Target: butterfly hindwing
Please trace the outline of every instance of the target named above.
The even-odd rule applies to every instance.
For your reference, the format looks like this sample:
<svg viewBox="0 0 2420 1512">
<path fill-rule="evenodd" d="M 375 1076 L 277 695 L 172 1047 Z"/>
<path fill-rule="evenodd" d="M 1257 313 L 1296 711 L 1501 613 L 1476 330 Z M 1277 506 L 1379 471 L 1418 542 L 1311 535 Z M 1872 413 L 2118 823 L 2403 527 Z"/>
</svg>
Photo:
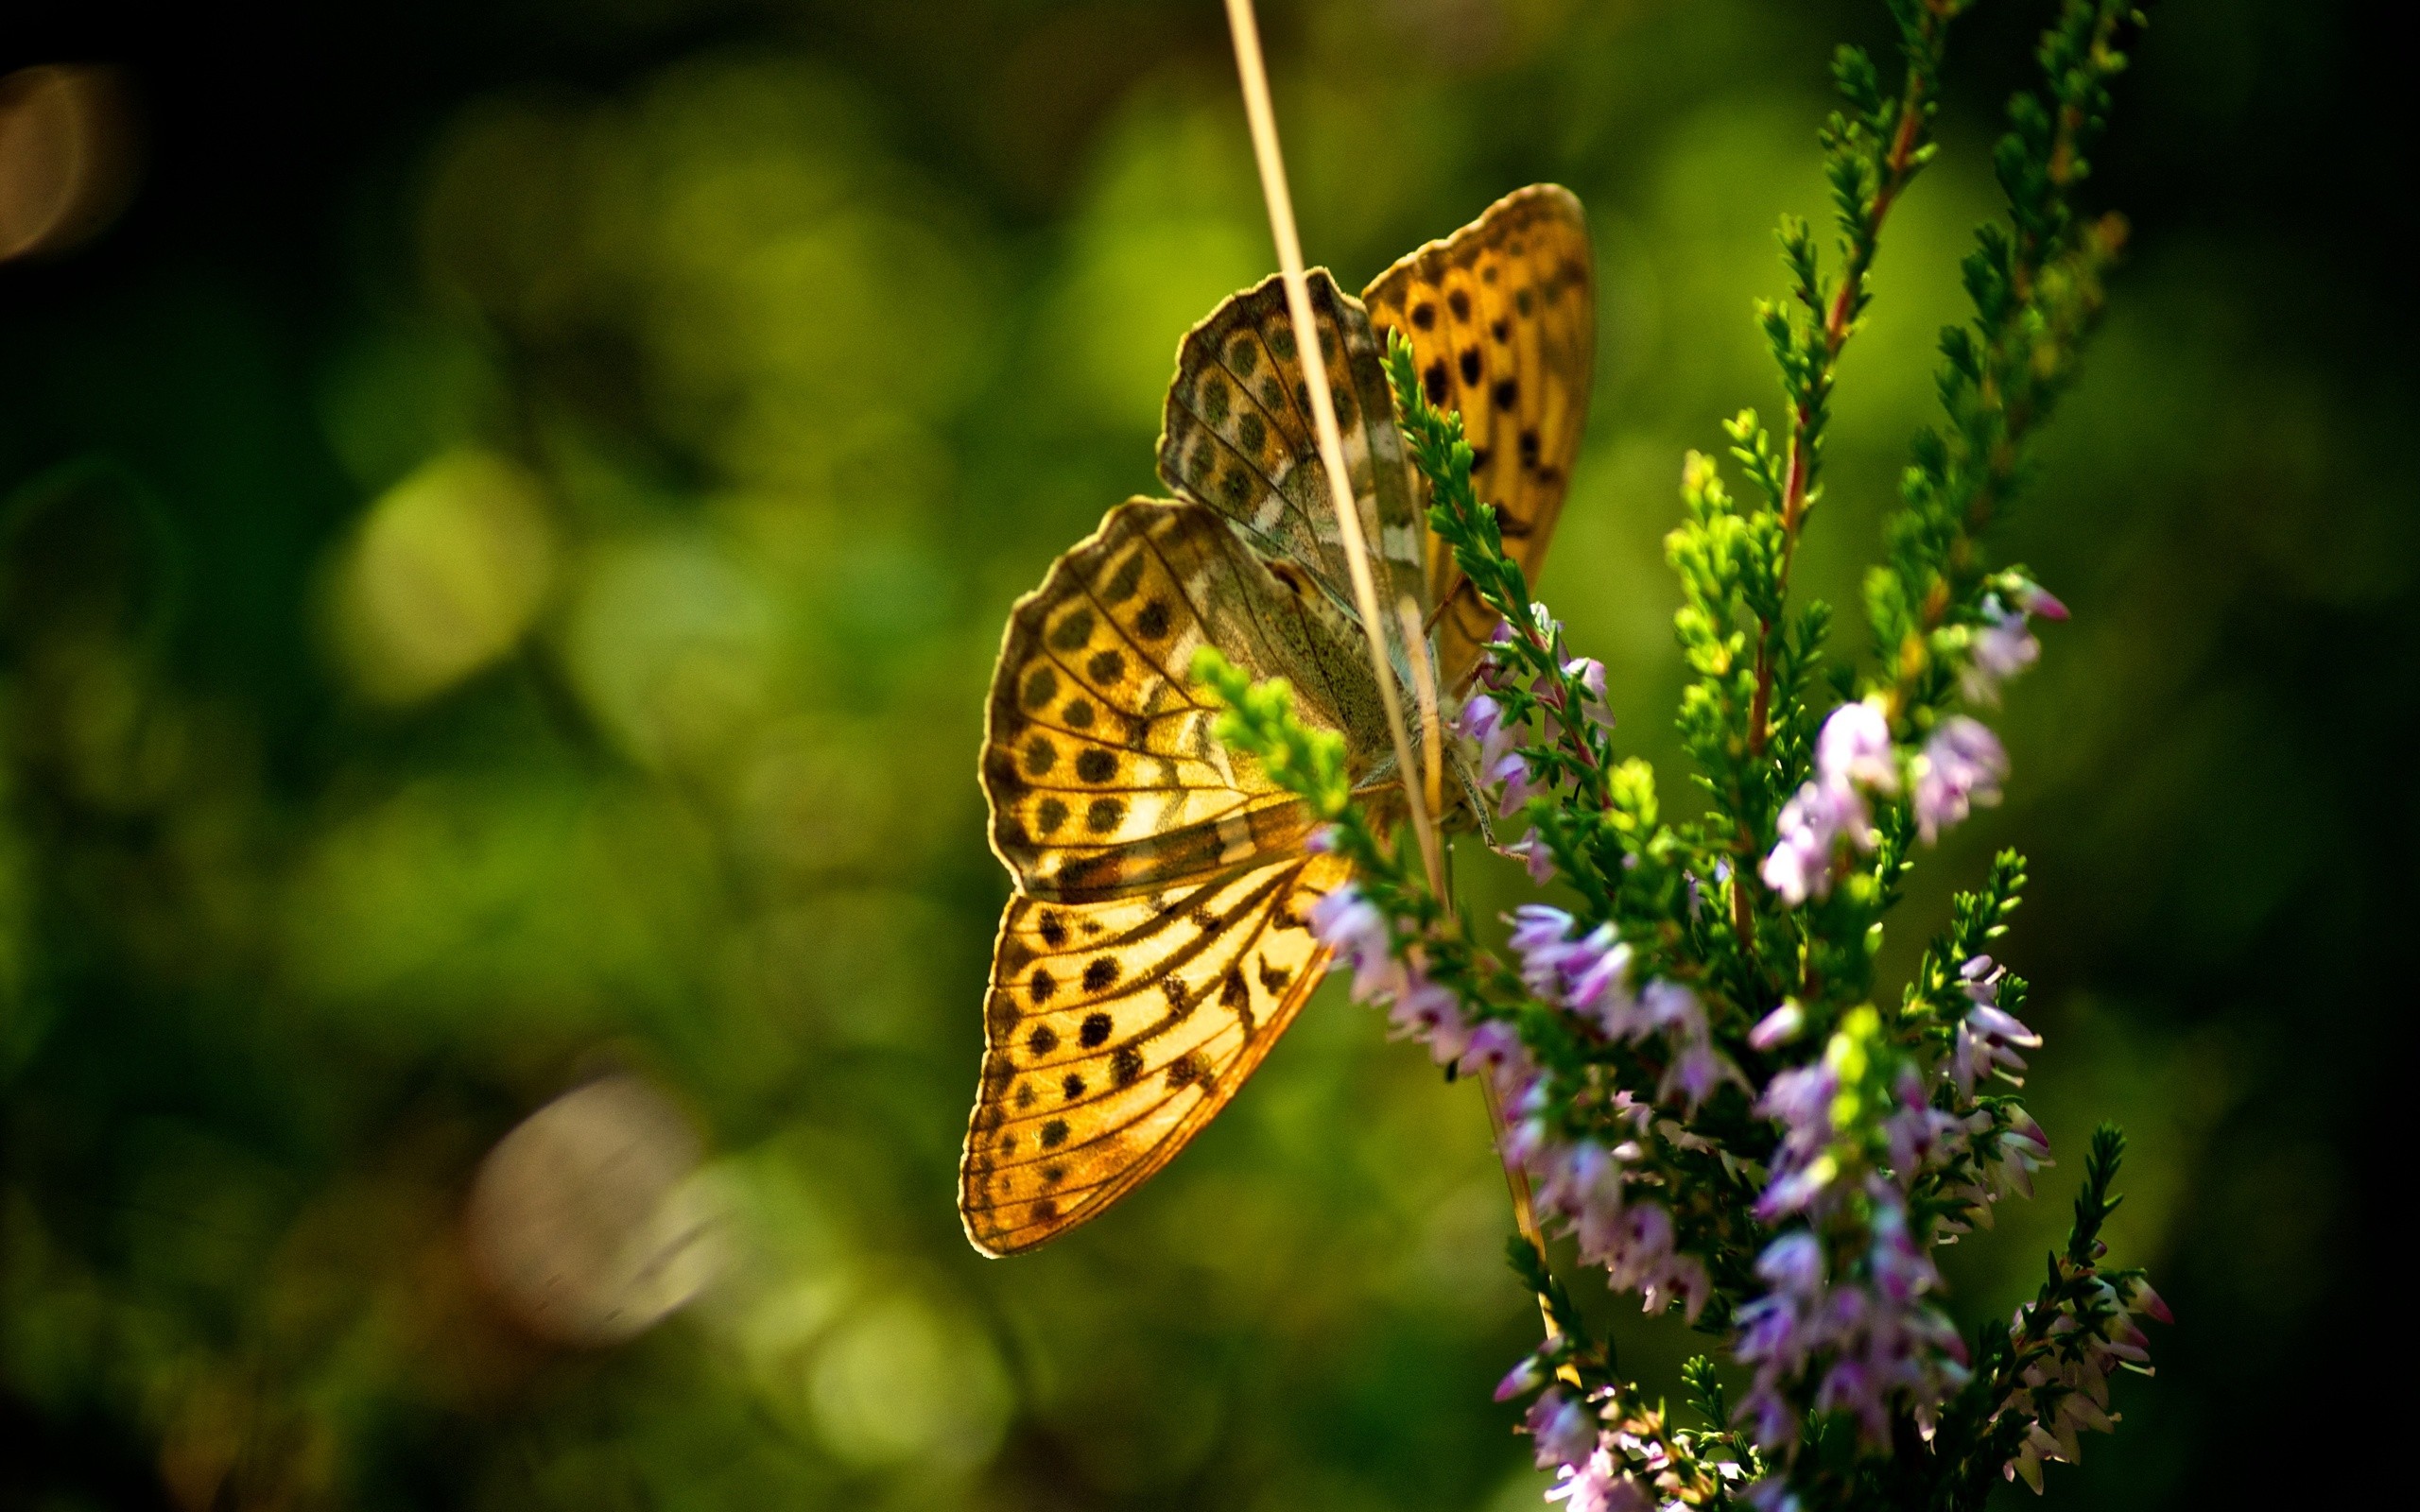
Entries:
<svg viewBox="0 0 2420 1512">
<path fill-rule="evenodd" d="M 1339 605 L 1352 603 L 1349 579 L 1282 284 L 1274 277 L 1226 301 L 1184 338 L 1166 405 L 1159 452 L 1159 473 L 1169 487 L 1236 522 L 1257 547 L 1307 567 Z M 1313 269 L 1306 280 L 1350 477 L 1360 507 L 1363 531 L 1378 549 L 1381 602 L 1409 593 L 1426 612 L 1425 496 L 1396 425 L 1379 343 L 1360 302 L 1340 292 L 1325 269 Z"/>
<path fill-rule="evenodd" d="M 1392 329 L 1410 343 L 1428 402 L 1460 412 L 1474 453 L 1473 480 L 1479 498 L 1496 507 L 1506 552 L 1534 583 L 1564 500 L 1588 411 L 1595 357 L 1593 257 L 1583 214 L 1576 198 L 1556 185 L 1532 185 L 1501 199 L 1470 226 L 1401 260 L 1366 288 L 1363 299 L 1380 339 Z M 1495 620 L 1465 587 L 1447 551 L 1432 541 L 1426 564 L 1430 602 L 1443 605 L 1434 636 L 1441 679 L 1449 690 L 1463 686 Z"/>
<path fill-rule="evenodd" d="M 982 766 L 996 850 L 1017 882 L 997 940 L 986 1016 L 986 1063 L 963 1156 L 959 1206 L 971 1240 L 991 1254 L 1027 1248 L 1098 1212 L 1171 1159 L 1249 1075 L 1324 971 L 1326 957 L 1306 928 L 1308 905 L 1349 874 L 1345 864 L 1305 849 L 1312 822 L 1300 802 L 1213 737 L 1216 706 L 1186 677 L 1195 650 L 1208 644 L 1257 678 L 1286 677 L 1305 723 L 1342 733 L 1357 776 L 1379 767 L 1385 742 L 1374 685 L 1356 629 L 1301 567 L 1259 556 L 1233 524 L 1199 503 L 1134 500 L 1116 507 L 1012 611 L 995 674 Z"/>
<path fill-rule="evenodd" d="M 994 847 L 1026 895 L 1072 902 L 1123 897 L 1216 874 L 1247 859 L 1299 850 L 1310 826 L 1299 804 L 1243 757 L 1227 753 L 1211 733 L 1217 704 L 1188 681 L 1195 650 L 1209 644 L 1256 678 L 1286 677 L 1305 722 L 1343 733 L 1356 774 L 1376 765 L 1387 747 L 1375 685 L 1355 627 L 1293 566 L 1261 559 L 1225 521 L 1196 503 L 1134 500 L 1112 509 L 1098 532 L 1066 554 L 1012 612 L 994 679 L 981 773 L 992 808 Z"/>
<path fill-rule="evenodd" d="M 1256 1066 L 1324 972 L 1327 956 L 1307 929 L 1308 908 L 1348 873 L 1344 864 L 1325 855 L 1299 853 L 1249 863 L 1153 895 L 1072 904 L 1012 897 L 1003 917 L 986 1009 L 987 1043 L 982 1080 L 962 1160 L 959 1210 L 970 1239 L 988 1254 L 1002 1255 L 1031 1247 L 1097 1214 L 1163 1166 L 1221 1108 Z"/>
</svg>

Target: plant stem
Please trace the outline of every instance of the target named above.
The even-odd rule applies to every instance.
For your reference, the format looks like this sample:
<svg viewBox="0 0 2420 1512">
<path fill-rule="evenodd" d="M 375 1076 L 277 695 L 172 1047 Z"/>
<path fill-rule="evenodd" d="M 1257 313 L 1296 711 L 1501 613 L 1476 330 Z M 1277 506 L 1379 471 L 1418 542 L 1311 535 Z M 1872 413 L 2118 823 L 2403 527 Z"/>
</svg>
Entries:
<svg viewBox="0 0 2420 1512">
<path fill-rule="evenodd" d="M 1793 408 L 1780 515 L 1784 537 L 1777 576 L 1778 599 L 1786 601 L 1794 551 L 1809 503 L 1815 469 L 1816 427 L 1831 387 L 1836 365 L 1853 332 L 1884 221 L 1921 164 L 1918 155 L 1924 142 L 1925 105 L 1933 80 L 1915 56 L 1910 55 L 1891 144 L 1883 157 L 1873 200 L 1858 233 L 1850 237 L 1841 280 L 1823 312 L 1821 358 Z M 1760 616 L 1754 687 L 1747 730 L 1751 755 L 1761 756 L 1769 743 L 1778 619 Z M 1935 2 L 1927 6 L 1922 38 L 1927 55 L 1937 57 L 1940 32 L 1949 18 L 1944 6 Z"/>
</svg>

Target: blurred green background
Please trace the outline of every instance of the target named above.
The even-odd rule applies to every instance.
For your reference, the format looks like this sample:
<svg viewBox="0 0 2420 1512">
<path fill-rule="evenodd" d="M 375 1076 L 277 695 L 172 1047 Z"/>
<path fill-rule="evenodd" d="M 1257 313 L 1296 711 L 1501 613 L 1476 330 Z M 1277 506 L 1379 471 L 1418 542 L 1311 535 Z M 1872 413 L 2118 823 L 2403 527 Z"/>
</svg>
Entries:
<svg viewBox="0 0 2420 1512">
<path fill-rule="evenodd" d="M 123 215 L 85 242 L 0 266 L 0 1506 L 45 1507 L 1518 1508 L 1544 1486 L 1487 1391 L 1536 1324 L 1497 1254 L 1508 1219 L 1477 1101 L 1328 990 L 1224 1119 L 1114 1216 L 1029 1259 L 980 1261 L 959 1235 L 951 1184 L 979 1048 L 978 1002 L 1004 878 L 986 850 L 973 752 L 1006 606 L 1116 499 L 1148 490 L 1160 393 L 1185 326 L 1271 262 L 1217 6 L 995 0 L 871 8 L 804 0 L 441 0 L 337 21 L 95 5 L 12 8 L 0 65 L 114 64 L 78 101 L 118 123 Z M 2158 13 L 2092 189 L 2137 226 L 2111 320 L 2002 544 L 2075 609 L 2006 707 L 2013 796 L 1945 846 L 1893 938 L 1902 963 L 1995 846 L 2027 849 L 2036 883 L 2007 955 L 2037 983 L 2037 1108 L 2064 1160 L 2033 1206 L 1951 1253 L 1960 1315 L 2000 1314 L 2034 1281 L 2095 1117 L 2119 1117 L 2135 1138 L 2115 1242 L 2173 1301 L 2156 1382 L 2121 1384 L 2125 1428 L 2052 1482 L 2066 1505 L 2188 1506 L 2309 1482 L 2333 1453 L 2297 1413 L 2379 1337 L 2391 1070 L 2402 1070 L 2412 785 L 2393 714 L 2415 681 L 2409 349 L 2411 139 L 2369 17 L 2345 8 L 2204 0 Z M 1668 727 L 1679 680 L 1662 554 L 1683 451 L 1775 391 L 1747 305 L 1779 288 L 1772 219 L 1824 209 L 1813 138 L 1834 40 L 1883 41 L 1879 5 L 1804 0 L 1331 0 L 1266 15 L 1307 249 L 1352 285 L 1533 179 L 1575 187 L 1597 230 L 1603 323 L 1595 416 L 1544 591 L 1612 675 L 1625 732 L 1685 802 Z M 1847 608 L 1910 432 L 1927 417 L 1931 334 L 1961 312 L 1954 262 L 1994 198 L 1983 154 L 2046 7 L 1994 0 L 1957 38 L 1944 158 L 1891 223 L 1872 323 L 1844 364 L 1829 490 L 1800 581 Z M 1622 1320 L 1627 1362 L 1665 1385 L 1690 1335 Z M 1465 856 L 1483 899 L 1512 897 L 1495 863 Z M 516 1123 L 603 1074 L 494 1155 Z"/>
</svg>

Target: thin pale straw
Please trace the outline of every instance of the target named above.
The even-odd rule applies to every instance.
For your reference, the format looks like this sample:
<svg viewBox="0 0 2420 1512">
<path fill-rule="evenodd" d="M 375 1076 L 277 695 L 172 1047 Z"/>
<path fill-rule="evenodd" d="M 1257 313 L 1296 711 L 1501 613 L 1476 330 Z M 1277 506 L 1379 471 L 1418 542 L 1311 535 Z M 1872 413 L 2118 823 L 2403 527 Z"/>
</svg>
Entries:
<svg viewBox="0 0 2420 1512">
<path fill-rule="evenodd" d="M 1415 695 L 1420 710 L 1426 806 L 1431 816 L 1442 815 L 1442 732 L 1438 693 L 1429 659 L 1426 653 L 1426 635 L 1416 601 L 1409 593 L 1398 597 L 1396 608 L 1413 676 Z"/>
<path fill-rule="evenodd" d="M 1408 737 L 1399 691 L 1386 645 L 1386 630 L 1327 379 L 1283 164 L 1252 0 L 1227 0 L 1226 4 L 1251 130 L 1315 429 L 1359 617 L 1368 639 L 1372 663 L 1421 856 L 1432 892 L 1443 897 L 1443 875 L 1429 811 L 1423 803 L 1419 773 Z"/>
<path fill-rule="evenodd" d="M 1427 802 L 1410 749 L 1399 694 L 1386 647 L 1381 610 L 1325 373 L 1282 159 L 1252 0 L 1225 0 L 1246 108 L 1315 428 L 1355 594 L 1426 877 L 1434 896 L 1445 897 L 1442 864 L 1431 821 L 1442 794 L 1442 732 L 1438 730 L 1435 694 L 1421 650 L 1421 638 L 1415 634 L 1406 648 L 1423 700 L 1431 765 Z M 1544 1254 L 1526 1172 L 1515 1161 L 1502 1160 L 1520 1233 Z M 1505 1124 L 1494 1087 L 1481 1078 L 1491 1123 L 1500 1153 Z M 1559 1332 L 1543 1297 L 1538 1300 L 1549 1339 Z"/>
</svg>

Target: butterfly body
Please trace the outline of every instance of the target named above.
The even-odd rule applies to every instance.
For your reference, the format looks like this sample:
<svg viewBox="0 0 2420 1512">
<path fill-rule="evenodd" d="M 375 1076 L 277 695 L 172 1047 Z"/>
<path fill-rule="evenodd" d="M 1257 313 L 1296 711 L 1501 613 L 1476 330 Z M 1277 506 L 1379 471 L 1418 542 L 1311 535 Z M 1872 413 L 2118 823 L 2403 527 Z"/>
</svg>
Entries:
<svg viewBox="0 0 2420 1512">
<path fill-rule="evenodd" d="M 992 810 L 992 845 L 1015 884 L 1000 927 L 985 1009 L 987 1052 L 960 1171 L 960 1210 L 971 1242 L 990 1255 L 1023 1251 L 1099 1212 L 1160 1168 L 1233 1096 L 1324 974 L 1328 955 L 1308 929 L 1310 906 L 1351 875 L 1348 865 L 1309 846 L 1315 823 L 1298 800 L 1214 737 L 1217 704 L 1187 679 L 1195 650 L 1210 644 L 1258 678 L 1285 677 L 1304 722 L 1340 734 L 1356 787 L 1383 813 L 1403 803 L 1366 637 L 1350 606 L 1349 578 L 1282 293 L 1274 279 L 1229 299 L 1182 343 L 1158 454 L 1162 478 L 1180 497 L 1119 504 L 1012 609 L 989 703 L 980 771 Z M 1588 381 L 1563 369 L 1594 348 L 1568 335 L 1571 320 L 1593 330 L 1584 225 L 1568 193 L 1541 187 L 1510 198 L 1455 238 L 1407 258 L 1373 285 L 1368 310 L 1315 270 L 1311 303 L 1381 603 L 1409 599 L 1421 618 L 1444 604 L 1432 645 L 1388 637 L 1409 705 L 1417 656 L 1434 683 L 1459 688 L 1494 625 L 1464 593 L 1425 524 L 1426 492 L 1397 430 L 1375 313 L 1423 352 L 1418 311 L 1427 289 L 1452 341 L 1451 294 L 1499 285 L 1507 338 L 1477 369 L 1485 402 L 1513 382 L 1507 434 L 1546 427 L 1534 447 L 1513 441 L 1520 490 L 1500 506 L 1509 549 L 1534 571 L 1551 522 L 1567 472 Z"/>
</svg>

